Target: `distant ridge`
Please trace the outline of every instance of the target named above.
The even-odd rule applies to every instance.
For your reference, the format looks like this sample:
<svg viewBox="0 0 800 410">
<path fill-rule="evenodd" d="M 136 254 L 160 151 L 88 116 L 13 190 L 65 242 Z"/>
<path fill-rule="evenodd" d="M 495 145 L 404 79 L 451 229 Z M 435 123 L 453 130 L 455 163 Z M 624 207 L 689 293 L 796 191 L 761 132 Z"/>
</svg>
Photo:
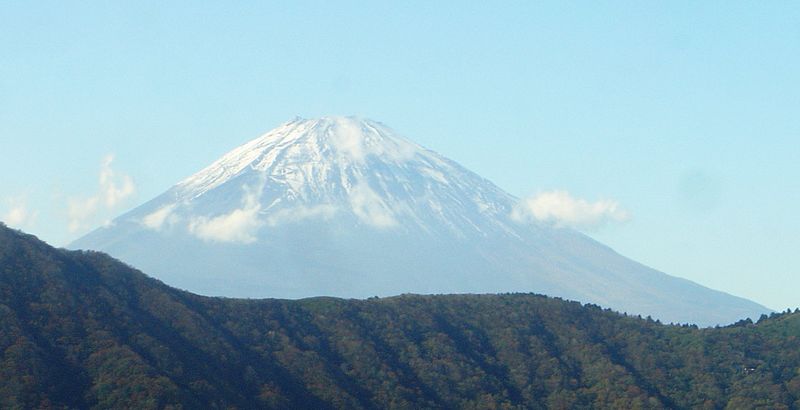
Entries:
<svg viewBox="0 0 800 410">
<path fill-rule="evenodd" d="M 706 325 L 725 324 L 770 311 L 761 305 L 659 272 L 628 259 L 576 231 L 541 223 L 521 222 L 513 217 L 517 199 L 464 167 L 401 136 L 379 122 L 350 116 L 292 120 L 237 148 L 159 196 L 72 243 L 71 248 L 101 250 L 146 271 L 169 284 L 206 295 L 296 298 L 314 296 L 363 297 L 401 294 L 535 292 L 581 301 L 666 321 Z"/>
</svg>

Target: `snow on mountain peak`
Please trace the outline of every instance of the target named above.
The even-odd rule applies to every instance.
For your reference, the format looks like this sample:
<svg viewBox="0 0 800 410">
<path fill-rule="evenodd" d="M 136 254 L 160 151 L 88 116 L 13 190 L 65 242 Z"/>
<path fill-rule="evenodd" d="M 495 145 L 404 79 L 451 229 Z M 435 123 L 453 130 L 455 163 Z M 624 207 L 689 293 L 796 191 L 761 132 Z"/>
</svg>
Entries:
<svg viewBox="0 0 800 410">
<path fill-rule="evenodd" d="M 312 119 L 296 119 L 283 124 L 261 136 L 234 149 L 206 168 L 179 183 L 166 194 L 144 208 L 148 213 L 139 216 L 141 225 L 157 230 L 184 221 L 189 232 L 202 239 L 245 243 L 254 242 L 262 228 L 309 220 L 351 219 L 374 229 L 400 229 L 406 231 L 445 232 L 461 237 L 473 230 L 485 235 L 489 230 L 511 231 L 509 218 L 515 199 L 486 180 L 434 152 L 415 144 L 379 122 L 353 117 L 332 117 Z"/>
<path fill-rule="evenodd" d="M 413 158 L 416 154 L 427 150 L 399 136 L 391 130 L 378 122 L 350 117 L 331 116 L 314 119 L 297 119 L 283 124 L 271 131 L 233 150 L 205 169 L 181 182 L 179 186 L 198 195 L 219 185 L 249 168 L 264 172 L 275 171 L 284 172 L 286 167 L 293 168 L 302 163 L 317 165 L 336 163 L 341 166 L 362 163 L 368 158 L 378 156 L 383 161 L 390 161 L 396 164 L 402 163 Z"/>
</svg>

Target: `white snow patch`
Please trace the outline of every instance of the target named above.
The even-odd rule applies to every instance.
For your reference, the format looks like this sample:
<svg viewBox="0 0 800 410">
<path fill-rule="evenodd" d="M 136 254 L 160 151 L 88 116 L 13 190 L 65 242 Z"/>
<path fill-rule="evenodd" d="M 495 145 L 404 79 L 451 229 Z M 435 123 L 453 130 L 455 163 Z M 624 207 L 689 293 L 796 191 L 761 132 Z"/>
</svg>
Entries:
<svg viewBox="0 0 800 410">
<path fill-rule="evenodd" d="M 436 181 L 442 184 L 447 184 L 448 180 L 443 173 L 434 169 L 425 167 L 419 169 L 424 174 L 432 178 Z"/>
</svg>

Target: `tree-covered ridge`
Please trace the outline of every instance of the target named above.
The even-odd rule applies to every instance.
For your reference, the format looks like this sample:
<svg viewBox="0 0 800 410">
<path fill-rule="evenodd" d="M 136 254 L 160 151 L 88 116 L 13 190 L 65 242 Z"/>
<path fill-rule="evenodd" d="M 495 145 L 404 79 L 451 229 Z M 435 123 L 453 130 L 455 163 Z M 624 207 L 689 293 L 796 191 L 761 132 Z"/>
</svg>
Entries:
<svg viewBox="0 0 800 410">
<path fill-rule="evenodd" d="M 691 326 L 675 326 L 623 315 L 596 307 L 532 294 L 411 296 L 363 300 L 320 298 L 301 300 L 241 300 L 203 297 L 170 288 L 103 254 L 57 250 L 32 237 L 0 226 L 0 407 L 7 408 L 265 408 L 800 408 L 800 313 L 785 313 L 753 323 L 747 321 L 725 328 L 701 329 Z"/>
</svg>

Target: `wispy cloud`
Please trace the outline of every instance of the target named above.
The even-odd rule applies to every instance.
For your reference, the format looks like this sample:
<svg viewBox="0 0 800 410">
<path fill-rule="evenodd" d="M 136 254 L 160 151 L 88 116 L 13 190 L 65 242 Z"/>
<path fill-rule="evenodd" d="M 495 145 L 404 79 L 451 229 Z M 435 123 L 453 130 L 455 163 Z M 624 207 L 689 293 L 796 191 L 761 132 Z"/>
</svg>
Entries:
<svg viewBox="0 0 800 410">
<path fill-rule="evenodd" d="M 102 215 L 114 210 L 135 193 L 135 184 L 130 176 L 123 174 L 118 174 L 112 167 L 114 156 L 110 154 L 103 158 L 99 175 L 99 185 L 98 190 L 94 195 L 84 198 L 72 198 L 68 200 L 69 231 L 74 233 L 97 223 L 97 218 L 108 215 Z"/>
<path fill-rule="evenodd" d="M 417 148 L 403 139 L 390 137 L 391 131 L 382 127 L 367 124 L 356 119 L 339 117 L 332 119 L 333 123 L 330 135 L 330 141 L 340 154 L 355 161 L 363 161 L 369 156 L 377 156 L 390 159 L 394 161 L 402 162 L 412 158 L 416 152 Z"/>
<path fill-rule="evenodd" d="M 39 212 L 30 209 L 24 197 L 18 197 L 7 200 L 8 208 L 6 212 L 2 214 L 2 219 L 8 226 L 19 229 L 28 228 L 35 223 Z"/>
<path fill-rule="evenodd" d="M 630 214 L 615 201 L 611 200 L 600 200 L 593 202 L 574 197 L 566 191 L 548 191 L 520 201 L 512 212 L 512 218 L 517 221 L 522 222 L 536 221 L 553 223 L 559 226 L 567 226 L 584 230 L 592 230 L 613 222 L 623 222 L 630 219 Z"/>
<path fill-rule="evenodd" d="M 123 201 L 131 196 L 135 193 L 135 186 L 131 177 L 127 175 L 117 175 L 111 166 L 114 160 L 114 156 L 110 154 L 103 159 L 100 175 L 100 194 L 107 208 L 113 208 Z"/>
<path fill-rule="evenodd" d="M 399 224 L 390 208 L 384 203 L 380 196 L 371 189 L 367 183 L 362 182 L 352 188 L 350 195 L 350 201 L 354 214 L 363 222 L 376 228 L 390 228 Z"/>
<path fill-rule="evenodd" d="M 261 208 L 259 201 L 260 189 L 253 189 L 243 186 L 245 193 L 242 199 L 242 206 L 228 213 L 210 218 L 206 217 L 195 217 L 189 223 L 189 232 L 203 240 L 213 242 L 244 243 L 243 244 L 255 242 L 257 238 L 256 234 L 263 224 L 263 221 L 259 220 L 259 212 Z"/>
<path fill-rule="evenodd" d="M 320 219 L 327 220 L 334 216 L 338 210 L 336 206 L 328 204 L 311 206 L 304 206 L 302 205 L 278 210 L 268 217 L 266 222 L 270 226 L 277 226 L 286 223 L 293 223 L 308 219 Z"/>
<path fill-rule="evenodd" d="M 176 207 L 176 204 L 169 204 L 158 209 L 142 218 L 142 224 L 146 227 L 159 232 L 165 224 L 169 224 L 174 223 L 173 212 Z"/>
</svg>

